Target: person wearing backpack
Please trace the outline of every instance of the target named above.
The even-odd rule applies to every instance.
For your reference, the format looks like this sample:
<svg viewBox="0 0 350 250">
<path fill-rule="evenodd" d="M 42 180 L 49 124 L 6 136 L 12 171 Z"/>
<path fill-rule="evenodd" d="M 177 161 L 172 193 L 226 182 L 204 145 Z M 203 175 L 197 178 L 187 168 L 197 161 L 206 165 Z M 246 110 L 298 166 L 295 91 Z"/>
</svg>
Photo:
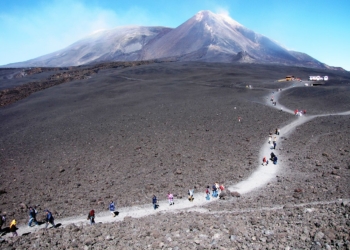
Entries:
<svg viewBox="0 0 350 250">
<path fill-rule="evenodd" d="M 18 227 L 17 229 L 17 223 L 15 219 L 13 220 L 12 221 L 9 228 L 10 229 L 10 233 L 11 231 L 12 233 L 13 238 L 14 236 L 18 236 L 17 231 Z"/>
<path fill-rule="evenodd" d="M 36 219 L 37 212 L 33 207 L 29 207 L 29 219 L 28 226 L 30 227 L 32 226 L 32 222 L 36 223 L 35 224 L 35 225 L 39 225 L 39 224 Z"/>
<path fill-rule="evenodd" d="M 52 224 L 53 227 L 56 228 L 56 226 L 54 222 L 54 217 L 53 217 L 51 212 L 50 211 L 46 209 L 45 211 L 46 213 L 46 220 L 45 218 L 46 222 L 46 227 L 44 228 L 47 228 L 49 223 Z"/>
<path fill-rule="evenodd" d="M 88 215 L 88 220 L 90 220 L 90 225 L 95 224 L 95 219 L 94 221 L 95 217 L 95 211 L 93 210 L 91 210 Z"/>
</svg>

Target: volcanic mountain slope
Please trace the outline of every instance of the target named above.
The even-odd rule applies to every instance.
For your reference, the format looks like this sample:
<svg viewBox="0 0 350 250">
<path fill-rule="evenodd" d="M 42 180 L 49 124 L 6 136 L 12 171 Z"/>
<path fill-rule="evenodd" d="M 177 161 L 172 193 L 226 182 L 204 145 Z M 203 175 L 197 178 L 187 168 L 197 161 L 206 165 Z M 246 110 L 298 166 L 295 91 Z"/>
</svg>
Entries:
<svg viewBox="0 0 350 250">
<path fill-rule="evenodd" d="M 288 50 L 272 40 L 249 29 L 227 16 L 213 13 L 209 11 L 200 11 L 194 16 L 176 28 L 131 26 L 123 27 L 97 32 L 59 51 L 21 63 L 15 63 L 6 65 L 12 67 L 21 67 L 44 66 L 54 67 L 61 66 L 73 66 L 98 62 L 151 60 L 155 59 L 166 58 L 178 61 L 232 62 L 255 63 L 272 63 L 319 68 L 332 68 L 303 53 Z"/>
</svg>

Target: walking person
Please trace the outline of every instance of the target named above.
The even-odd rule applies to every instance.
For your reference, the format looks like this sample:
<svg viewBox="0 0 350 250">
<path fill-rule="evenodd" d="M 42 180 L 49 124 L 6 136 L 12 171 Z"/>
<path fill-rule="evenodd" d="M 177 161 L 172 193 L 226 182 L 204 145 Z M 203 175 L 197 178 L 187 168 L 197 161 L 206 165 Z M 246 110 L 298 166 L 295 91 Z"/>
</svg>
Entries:
<svg viewBox="0 0 350 250">
<path fill-rule="evenodd" d="M 95 223 L 95 211 L 92 209 L 88 214 L 88 220 L 90 220 L 90 225 L 96 224 Z"/>
<path fill-rule="evenodd" d="M 6 217 L 3 213 L 3 215 L 0 215 L 0 232 L 2 228 L 2 227 L 6 222 Z"/>
<path fill-rule="evenodd" d="M 30 227 L 32 226 L 32 222 L 36 223 L 35 224 L 35 225 L 39 225 L 39 224 L 36 219 L 37 212 L 33 207 L 29 207 L 29 219 L 28 226 Z"/>
<path fill-rule="evenodd" d="M 56 228 L 56 226 L 54 222 L 54 218 L 52 214 L 49 210 L 46 209 L 45 211 L 46 213 L 46 220 L 45 218 L 46 222 L 46 227 L 44 228 L 47 228 L 50 223 L 53 227 L 54 228 Z"/>
<path fill-rule="evenodd" d="M 109 205 L 109 210 L 112 214 L 114 218 L 117 214 L 116 210 L 115 212 L 116 207 L 114 202 L 112 200 Z"/>
<path fill-rule="evenodd" d="M 269 134 L 268 143 L 271 144 L 272 138 L 271 134 L 270 136 Z"/>
<path fill-rule="evenodd" d="M 169 205 L 174 205 L 173 196 L 174 195 L 169 192 L 168 193 L 168 197 L 167 195 L 168 199 Z"/>
<path fill-rule="evenodd" d="M 276 135 L 273 140 L 273 149 L 276 149 L 277 141 Z"/>
<path fill-rule="evenodd" d="M 272 151 L 270 155 L 270 160 L 273 161 L 275 156 L 275 155 Z"/>
<path fill-rule="evenodd" d="M 156 196 L 154 195 L 153 194 L 152 203 L 155 211 L 157 208 L 157 203 L 158 201 Z"/>
<path fill-rule="evenodd" d="M 262 165 L 265 166 L 269 165 L 268 164 L 268 161 L 266 157 L 264 155 Z"/>
<path fill-rule="evenodd" d="M 213 197 L 217 197 L 218 196 L 217 191 L 216 185 L 214 184 L 213 183 L 212 190 L 212 195 Z"/>
<path fill-rule="evenodd" d="M 206 200 L 210 200 L 210 188 L 211 187 L 207 186 L 206 191 Z"/>
<path fill-rule="evenodd" d="M 194 198 L 193 196 L 194 192 L 194 189 L 189 189 L 188 192 L 188 198 L 190 202 L 193 202 Z"/>
<path fill-rule="evenodd" d="M 277 160 L 278 160 L 277 156 L 274 156 L 273 163 L 275 166 L 277 164 Z"/>
<path fill-rule="evenodd" d="M 17 223 L 15 219 L 13 220 L 12 221 L 9 228 L 10 229 L 10 233 L 11 231 L 12 233 L 13 238 L 14 236 L 18 236 L 17 231 L 18 227 L 17 229 Z"/>
</svg>

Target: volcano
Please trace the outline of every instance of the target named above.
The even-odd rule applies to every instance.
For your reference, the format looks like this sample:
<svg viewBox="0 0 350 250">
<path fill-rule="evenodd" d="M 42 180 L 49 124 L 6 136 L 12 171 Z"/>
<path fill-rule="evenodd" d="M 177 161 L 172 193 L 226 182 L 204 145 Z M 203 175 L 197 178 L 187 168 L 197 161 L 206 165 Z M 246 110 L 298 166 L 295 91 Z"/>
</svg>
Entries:
<svg viewBox="0 0 350 250">
<path fill-rule="evenodd" d="M 289 50 L 270 39 L 249 29 L 226 15 L 216 14 L 209 11 L 200 11 L 194 16 L 176 28 L 171 28 L 159 26 L 155 27 L 133 26 L 118 27 L 114 29 L 96 32 L 81 40 L 61 50 L 28 61 L 9 64 L 5 67 L 43 67 L 74 66 L 102 62 L 125 61 L 134 61 L 162 59 L 181 61 L 223 62 L 228 63 L 233 62 L 266 64 L 277 64 L 321 68 L 340 69 L 331 67 L 315 59 L 304 53 Z"/>
</svg>

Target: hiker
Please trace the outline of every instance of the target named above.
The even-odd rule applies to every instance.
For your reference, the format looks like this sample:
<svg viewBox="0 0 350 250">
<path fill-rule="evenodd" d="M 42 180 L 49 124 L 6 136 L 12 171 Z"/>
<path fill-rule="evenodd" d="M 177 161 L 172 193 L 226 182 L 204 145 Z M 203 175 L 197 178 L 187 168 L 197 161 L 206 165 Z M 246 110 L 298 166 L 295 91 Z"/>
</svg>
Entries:
<svg viewBox="0 0 350 250">
<path fill-rule="evenodd" d="M 273 163 L 275 166 L 277 163 L 277 158 L 278 160 L 277 156 L 274 156 Z"/>
<path fill-rule="evenodd" d="M 306 110 L 304 108 L 303 112 L 304 116 L 306 114 Z"/>
<path fill-rule="evenodd" d="M 273 140 L 273 149 L 276 149 L 277 141 L 276 135 Z"/>
<path fill-rule="evenodd" d="M 212 191 L 212 196 L 215 197 L 217 197 L 218 196 L 217 191 L 216 185 L 214 184 L 213 183 L 212 189 L 213 193 Z"/>
<path fill-rule="evenodd" d="M 35 225 L 39 225 L 39 224 L 36 219 L 37 212 L 33 207 L 29 207 L 29 219 L 28 226 L 30 227 L 32 226 L 32 222 L 36 223 L 35 224 Z"/>
<path fill-rule="evenodd" d="M 270 155 L 270 160 L 273 161 L 274 161 L 274 159 L 275 155 L 272 151 Z"/>
<path fill-rule="evenodd" d="M 220 185 L 216 182 L 215 184 L 217 196 L 219 195 L 219 194 L 220 188 L 219 190 Z"/>
<path fill-rule="evenodd" d="M 219 187 L 220 191 L 222 192 L 225 188 L 223 184 L 222 183 Z"/>
<path fill-rule="evenodd" d="M 56 226 L 54 222 L 54 217 L 53 217 L 51 212 L 50 211 L 46 209 L 45 211 L 46 213 L 46 220 L 45 218 L 46 222 L 46 227 L 44 228 L 47 228 L 49 224 L 50 223 L 55 229 L 56 227 Z"/>
<path fill-rule="evenodd" d="M 277 128 L 277 135 L 280 135 L 280 130 L 281 129 Z"/>
<path fill-rule="evenodd" d="M 157 201 L 158 203 L 157 198 L 155 195 L 153 195 L 152 202 L 154 209 L 155 210 L 156 210 L 158 206 L 157 205 Z"/>
<path fill-rule="evenodd" d="M 117 212 L 115 210 L 116 206 L 115 208 L 115 204 L 112 200 L 109 205 L 109 210 L 112 214 L 114 218 L 117 214 L 116 215 Z"/>
<path fill-rule="evenodd" d="M 0 232 L 2 228 L 2 227 L 6 222 L 6 217 L 3 213 L 3 215 L 0 215 Z"/>
<path fill-rule="evenodd" d="M 95 212 L 96 211 L 92 210 L 88 213 L 88 218 L 86 219 L 90 220 L 90 225 L 95 224 Z"/>
<path fill-rule="evenodd" d="M 238 121 L 240 122 L 241 121 L 241 117 L 238 117 Z"/>
<path fill-rule="evenodd" d="M 268 161 L 266 157 L 264 155 L 262 165 L 265 166 L 263 165 L 267 166 L 268 165 Z"/>
<path fill-rule="evenodd" d="M 169 192 L 168 193 L 168 194 L 167 198 L 168 196 L 169 205 L 174 205 L 173 196 L 174 195 Z"/>
<path fill-rule="evenodd" d="M 209 188 L 211 187 L 207 186 L 206 191 L 206 200 L 210 200 L 210 189 Z"/>
<path fill-rule="evenodd" d="M 270 136 L 269 134 L 268 143 L 271 144 L 272 138 L 271 134 Z"/>
<path fill-rule="evenodd" d="M 17 231 L 17 227 L 16 225 L 17 223 L 15 219 L 13 220 L 12 221 L 9 228 L 10 229 L 10 233 L 11 231 L 12 233 L 13 238 L 14 236 L 18 236 L 17 232 L 15 231 Z"/>
<path fill-rule="evenodd" d="M 193 196 L 194 192 L 194 189 L 189 189 L 188 192 L 188 198 L 190 202 L 193 202 L 194 198 Z"/>
</svg>

